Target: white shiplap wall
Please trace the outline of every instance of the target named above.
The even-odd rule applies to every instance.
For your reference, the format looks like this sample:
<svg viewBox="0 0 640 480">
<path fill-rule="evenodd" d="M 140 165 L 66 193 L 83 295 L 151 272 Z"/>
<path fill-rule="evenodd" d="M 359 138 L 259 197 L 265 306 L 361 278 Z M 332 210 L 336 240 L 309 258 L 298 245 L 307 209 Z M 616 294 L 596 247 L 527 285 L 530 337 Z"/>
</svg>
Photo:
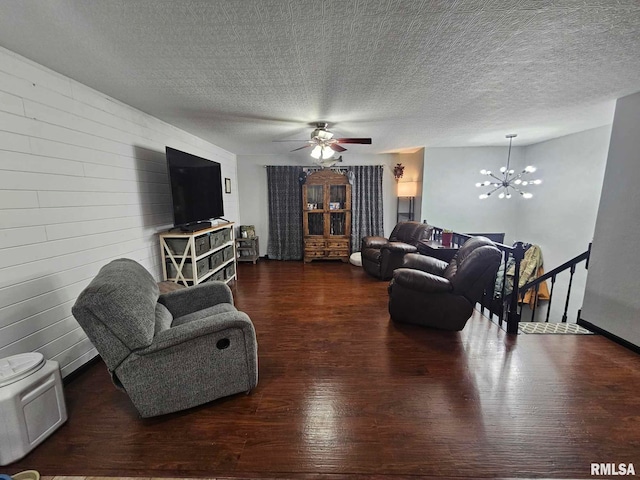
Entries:
<svg viewBox="0 0 640 480">
<path fill-rule="evenodd" d="M 116 258 L 127 257 L 140 261 L 159 281 L 161 273 L 157 233 L 171 226 L 172 219 L 164 150 L 166 145 L 222 163 L 222 176 L 232 180 L 232 194 L 225 194 L 225 218 L 238 221 L 237 174 L 235 155 L 0 47 L 0 358 L 28 351 L 38 351 L 60 363 L 65 376 L 98 354 L 71 315 L 71 308 L 77 296 L 103 265 Z"/>
</svg>

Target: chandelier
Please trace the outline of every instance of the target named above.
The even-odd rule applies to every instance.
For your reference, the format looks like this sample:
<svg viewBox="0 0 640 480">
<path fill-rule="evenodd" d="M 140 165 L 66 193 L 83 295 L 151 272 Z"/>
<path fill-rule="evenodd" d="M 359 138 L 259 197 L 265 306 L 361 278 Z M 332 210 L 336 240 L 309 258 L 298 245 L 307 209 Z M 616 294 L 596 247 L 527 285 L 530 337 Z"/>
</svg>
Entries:
<svg viewBox="0 0 640 480">
<path fill-rule="evenodd" d="M 488 180 L 476 183 L 476 187 L 493 187 L 488 191 L 479 195 L 479 199 L 486 199 L 494 193 L 499 191 L 498 198 L 511 198 L 512 192 L 520 194 L 522 197 L 527 199 L 532 198 L 532 194 L 521 190 L 521 187 L 525 187 L 529 185 L 539 185 L 543 181 L 539 179 L 533 180 L 522 179 L 527 175 L 536 171 L 536 168 L 532 166 L 526 166 L 524 170 L 517 174 L 510 167 L 510 158 L 512 141 L 518 134 L 509 134 L 505 137 L 509 139 L 509 146 L 507 164 L 500 168 L 501 178 L 495 175 L 489 170 L 482 169 L 479 173 L 493 178 L 494 180 Z"/>
</svg>

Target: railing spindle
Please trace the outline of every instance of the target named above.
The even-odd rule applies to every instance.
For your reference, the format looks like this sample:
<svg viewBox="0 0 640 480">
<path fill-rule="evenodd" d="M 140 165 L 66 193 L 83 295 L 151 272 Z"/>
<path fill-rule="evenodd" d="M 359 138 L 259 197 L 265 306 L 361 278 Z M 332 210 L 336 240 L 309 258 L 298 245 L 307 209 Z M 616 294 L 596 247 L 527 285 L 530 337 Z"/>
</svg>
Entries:
<svg viewBox="0 0 640 480">
<path fill-rule="evenodd" d="M 554 288 L 556 279 L 556 275 L 551 276 L 551 288 L 549 297 L 549 301 L 547 307 L 547 311 L 546 318 L 545 322 L 548 323 L 551 310 L 551 306 L 553 295 Z"/>
<path fill-rule="evenodd" d="M 531 319 L 532 323 L 534 321 L 535 313 L 537 307 L 539 290 L 539 285 L 538 283 L 535 287 L 533 294 L 534 295 L 533 299 L 534 305 L 532 310 Z"/>
<path fill-rule="evenodd" d="M 516 242 L 513 254 L 515 261 L 515 267 L 512 291 L 507 323 L 507 333 L 518 334 L 518 327 L 520 319 L 520 315 L 518 312 L 518 301 L 520 270 L 520 266 L 521 262 L 524 257 L 524 247 L 522 242 Z"/>
<path fill-rule="evenodd" d="M 506 284 L 507 278 L 507 269 L 510 253 L 505 251 L 504 257 L 504 261 L 505 265 L 503 271 L 503 275 L 501 292 L 500 299 L 499 324 L 501 327 L 506 315 L 508 309 L 505 309 L 506 302 L 505 299 Z"/>
<path fill-rule="evenodd" d="M 573 264 L 570 269 L 570 276 L 569 283 L 566 300 L 565 305 L 565 307 L 562 319 L 562 323 L 566 323 L 567 321 L 567 312 L 568 310 L 571 291 L 573 277 L 575 272 L 575 264 Z"/>
</svg>

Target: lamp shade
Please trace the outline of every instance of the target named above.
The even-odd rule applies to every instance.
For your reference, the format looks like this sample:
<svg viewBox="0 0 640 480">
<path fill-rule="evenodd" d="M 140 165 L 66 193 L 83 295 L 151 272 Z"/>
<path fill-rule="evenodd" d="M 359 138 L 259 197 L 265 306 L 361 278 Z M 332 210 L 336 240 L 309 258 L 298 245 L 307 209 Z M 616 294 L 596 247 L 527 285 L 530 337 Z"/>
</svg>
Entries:
<svg viewBox="0 0 640 480">
<path fill-rule="evenodd" d="M 322 159 L 327 159 L 331 158 L 334 154 L 334 152 L 331 148 L 331 147 L 326 145 L 322 147 Z"/>
<path fill-rule="evenodd" d="M 322 148 L 320 145 L 316 145 L 313 149 L 310 154 L 310 156 L 316 159 L 320 159 L 320 158 L 322 155 Z"/>
<path fill-rule="evenodd" d="M 397 184 L 398 186 L 397 197 L 416 197 L 418 190 L 418 182 L 401 182 Z"/>
</svg>

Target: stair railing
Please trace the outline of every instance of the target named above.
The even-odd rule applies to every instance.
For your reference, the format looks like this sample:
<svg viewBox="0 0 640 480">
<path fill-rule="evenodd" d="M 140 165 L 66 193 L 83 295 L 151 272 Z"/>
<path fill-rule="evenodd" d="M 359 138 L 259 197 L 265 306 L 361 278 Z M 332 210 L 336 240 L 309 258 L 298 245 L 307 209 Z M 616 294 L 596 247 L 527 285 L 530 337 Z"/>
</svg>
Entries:
<svg viewBox="0 0 640 480">
<path fill-rule="evenodd" d="M 555 284 L 558 275 L 568 270 L 570 275 L 562 319 L 563 324 L 567 322 L 570 299 L 574 275 L 576 271 L 576 266 L 584 260 L 587 269 L 591 248 L 591 243 L 586 251 L 579 255 L 519 288 L 520 265 L 524 257 L 525 249 L 523 242 L 517 242 L 512 246 L 494 242 L 495 246 L 502 252 L 501 275 L 502 290 L 497 296 L 495 290 L 495 280 L 486 288 L 480 301 L 481 313 L 485 315 L 485 308 L 489 313 L 490 317 L 497 316 L 499 327 L 506 323 L 506 333 L 518 333 L 519 322 L 521 321 L 523 305 L 520 301 L 528 291 L 532 290 L 532 294 L 536 300 L 538 299 L 540 285 L 546 280 L 551 279 L 551 285 L 545 322 L 549 322 Z M 464 243 L 475 235 L 452 232 L 451 247 L 461 247 Z M 509 293 L 505 291 L 507 283 L 507 267 L 511 262 L 514 266 L 513 291 Z M 434 227 L 432 239 L 441 242 L 443 229 L 438 227 Z M 534 320 L 538 301 L 534 300 L 531 312 L 531 321 Z"/>
<path fill-rule="evenodd" d="M 588 268 L 591 244 L 586 251 L 561 265 L 520 287 L 519 282 L 520 264 L 524 257 L 525 249 L 523 242 L 516 242 L 513 247 L 496 243 L 496 247 L 500 249 L 503 253 L 501 273 L 502 277 L 502 290 L 497 296 L 492 284 L 486 289 L 480 303 L 482 315 L 487 309 L 491 318 L 494 314 L 498 319 L 498 324 L 502 327 L 505 321 L 507 333 L 518 333 L 519 324 L 522 318 L 524 304 L 521 300 L 529 290 L 534 297 L 530 321 L 534 321 L 537 307 L 540 286 L 545 280 L 551 279 L 551 285 L 545 318 L 545 322 L 549 322 L 556 280 L 559 274 L 569 270 L 569 281 L 565 300 L 564 309 L 561 321 L 566 324 L 568 317 L 567 313 L 569 308 L 574 275 L 578 264 L 585 261 L 585 268 Z M 507 267 L 512 257 L 514 266 L 513 291 L 508 294 L 505 290 L 507 283 Z"/>
<path fill-rule="evenodd" d="M 506 278 L 507 266 L 512 258 L 515 266 L 515 272 L 514 285 L 519 285 L 519 278 L 520 264 L 524 256 L 524 247 L 522 242 L 516 242 L 513 247 L 502 243 L 493 242 L 501 252 L 503 268 L 502 291 L 500 297 L 495 299 L 494 292 L 495 279 L 484 291 L 480 301 L 481 309 L 481 313 L 484 315 L 486 309 L 491 317 L 495 315 L 498 319 L 498 324 L 502 327 L 506 321 L 506 329 L 507 333 L 518 333 L 518 326 L 521 314 L 518 308 L 518 296 L 505 295 Z M 452 232 L 451 247 L 461 247 L 464 243 L 475 235 Z M 434 227 L 432 235 L 432 240 L 441 242 L 442 238 L 443 229 L 439 227 Z M 496 234 L 501 236 L 503 239 L 503 234 Z"/>
<path fill-rule="evenodd" d="M 576 271 L 576 266 L 583 261 L 585 262 L 585 268 L 588 269 L 588 264 L 591 248 L 591 244 L 589 244 L 588 250 L 561 265 L 537 278 L 518 289 L 518 298 L 522 297 L 531 289 L 534 296 L 533 308 L 531 310 L 531 321 L 534 321 L 540 284 L 548 279 L 552 280 L 547 307 L 545 322 L 549 322 L 549 318 L 553 299 L 553 294 L 557 276 L 564 271 L 569 270 L 570 274 L 564 309 L 561 322 L 566 324 L 568 318 L 567 314 L 569 307 L 572 286 L 574 275 Z M 522 315 L 522 308 L 523 304 L 521 304 L 519 314 Z"/>
<path fill-rule="evenodd" d="M 525 248 L 523 242 L 517 242 L 512 246 L 494 242 L 495 246 L 500 250 L 502 254 L 501 267 L 491 283 L 485 289 L 484 293 L 480 301 L 481 311 L 483 316 L 486 308 L 489 313 L 489 317 L 497 316 L 499 326 L 502 327 L 506 322 L 506 329 L 507 333 L 518 334 L 518 327 L 521 317 L 521 312 L 518 306 L 518 300 L 519 296 L 506 292 L 508 266 L 512 264 L 514 267 L 513 286 L 519 285 L 520 268 L 521 262 L 524 257 Z M 496 280 L 500 274 L 502 275 L 501 282 L 501 291 L 496 296 L 495 288 Z"/>
</svg>

